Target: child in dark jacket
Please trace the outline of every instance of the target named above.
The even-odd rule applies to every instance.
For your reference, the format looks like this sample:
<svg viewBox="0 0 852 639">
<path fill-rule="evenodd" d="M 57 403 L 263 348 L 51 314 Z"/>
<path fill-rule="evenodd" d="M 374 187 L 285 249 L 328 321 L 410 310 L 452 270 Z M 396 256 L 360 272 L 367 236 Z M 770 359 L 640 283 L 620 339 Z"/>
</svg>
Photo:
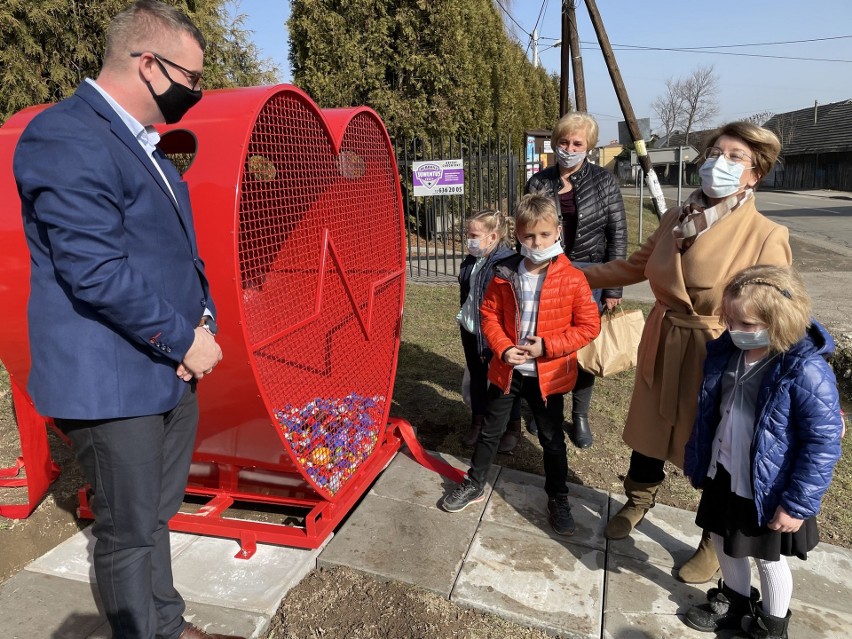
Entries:
<svg viewBox="0 0 852 639">
<path fill-rule="evenodd" d="M 484 210 L 469 217 L 467 221 L 467 243 L 469 254 L 462 262 L 458 278 L 460 286 L 460 310 L 456 318 L 460 326 L 461 339 L 467 367 L 470 374 L 470 394 L 472 417 L 470 429 L 462 441 L 467 446 L 472 446 L 476 443 L 483 423 L 487 401 L 488 367 L 492 355 L 481 329 L 480 306 L 486 290 L 494 275 L 495 264 L 516 253 L 505 244 L 508 231 L 508 217 L 495 210 Z M 519 399 L 513 405 L 508 427 L 498 446 L 498 453 L 510 453 L 517 445 L 521 430 L 521 408 Z"/>
<path fill-rule="evenodd" d="M 442 499 L 442 508 L 449 512 L 456 512 L 484 499 L 485 477 L 496 454 L 497 445 L 507 426 L 512 405 L 519 396 L 525 399 L 537 424 L 539 441 L 542 447 L 545 482 L 551 526 L 557 534 L 571 535 L 575 527 L 568 500 L 566 444 L 562 424 L 563 396 L 573 388 L 577 377 L 576 351 L 596 337 L 600 330 L 600 316 L 585 277 L 566 259 L 559 241 L 559 219 L 552 197 L 528 195 L 521 199 L 515 211 L 516 231 L 522 254 L 501 261 L 481 305 L 482 331 L 494 353 L 489 366 L 486 416 L 471 459 L 471 467 L 465 480 Z"/>
<path fill-rule="evenodd" d="M 804 560 L 818 542 L 816 517 L 839 456 L 843 425 L 835 376 L 825 359 L 834 351 L 832 338 L 816 320 L 810 318 L 810 303 L 802 279 L 790 268 L 755 266 L 738 273 L 726 286 L 723 297 L 722 317 L 730 330 L 708 343 L 698 413 L 691 438 L 686 446 L 684 471 L 696 488 L 704 488 L 695 522 L 710 533 L 719 559 L 723 580 L 708 593 L 709 603 L 694 607 L 686 613 L 687 625 L 708 632 L 730 627 L 743 629 L 742 638 L 787 639 L 793 583 L 786 557 L 794 555 Z M 764 598 L 750 584 L 750 556 L 755 558 Z"/>
</svg>

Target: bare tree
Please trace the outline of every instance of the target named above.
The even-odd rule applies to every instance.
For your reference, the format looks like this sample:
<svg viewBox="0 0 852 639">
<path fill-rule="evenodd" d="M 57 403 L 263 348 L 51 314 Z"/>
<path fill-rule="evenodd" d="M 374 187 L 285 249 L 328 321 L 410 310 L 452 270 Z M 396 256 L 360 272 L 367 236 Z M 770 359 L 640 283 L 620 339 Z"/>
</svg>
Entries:
<svg viewBox="0 0 852 639">
<path fill-rule="evenodd" d="M 666 92 L 656 98 L 652 104 L 652 108 L 655 112 L 662 123 L 664 146 L 668 146 L 670 141 L 670 137 L 677 127 L 679 122 L 682 118 L 683 104 L 681 94 L 680 81 L 670 78 L 666 82 Z"/>
<path fill-rule="evenodd" d="M 699 67 L 688 77 L 678 81 L 683 109 L 679 124 L 685 135 L 684 143 L 688 144 L 689 134 L 694 128 L 711 120 L 720 111 L 716 96 L 718 89 L 719 78 L 714 72 L 713 65 L 705 67 Z"/>
<path fill-rule="evenodd" d="M 764 111 L 756 113 L 743 119 L 743 121 L 751 123 L 759 126 L 763 126 L 776 114 L 772 111 L 767 111 Z"/>
</svg>

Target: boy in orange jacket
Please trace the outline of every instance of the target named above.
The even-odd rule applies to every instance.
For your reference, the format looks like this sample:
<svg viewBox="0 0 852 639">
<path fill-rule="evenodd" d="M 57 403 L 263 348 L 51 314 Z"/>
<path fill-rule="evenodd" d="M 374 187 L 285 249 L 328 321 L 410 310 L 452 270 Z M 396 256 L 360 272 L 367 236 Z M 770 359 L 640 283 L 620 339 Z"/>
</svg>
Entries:
<svg viewBox="0 0 852 639">
<path fill-rule="evenodd" d="M 576 351 L 596 337 L 600 330 L 599 312 L 584 275 L 570 264 L 560 245 L 560 222 L 553 198 L 532 194 L 523 197 L 515 210 L 515 223 L 522 254 L 502 260 L 495 268 L 495 275 L 486 292 L 481 308 L 482 331 L 494 355 L 489 365 L 488 378 L 490 383 L 486 413 L 467 476 L 442 502 L 443 510 L 456 513 L 484 498 L 485 476 L 496 454 L 498 444 L 507 425 L 513 401 L 520 395 L 527 401 L 538 428 L 538 435 L 543 451 L 545 482 L 551 526 L 560 535 L 573 535 L 575 526 L 568 500 L 566 448 L 563 429 L 563 395 L 573 389 L 577 375 Z"/>
</svg>

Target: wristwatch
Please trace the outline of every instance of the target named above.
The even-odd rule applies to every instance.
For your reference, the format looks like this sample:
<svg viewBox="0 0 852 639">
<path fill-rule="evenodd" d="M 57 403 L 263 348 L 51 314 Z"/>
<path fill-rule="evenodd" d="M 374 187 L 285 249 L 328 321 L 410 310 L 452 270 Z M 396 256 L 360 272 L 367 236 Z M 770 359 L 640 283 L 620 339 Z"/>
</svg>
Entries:
<svg viewBox="0 0 852 639">
<path fill-rule="evenodd" d="M 214 336 L 218 333 L 218 326 L 214 318 L 210 315 L 204 315 L 201 319 L 200 326 L 204 328 L 210 332 Z"/>
</svg>

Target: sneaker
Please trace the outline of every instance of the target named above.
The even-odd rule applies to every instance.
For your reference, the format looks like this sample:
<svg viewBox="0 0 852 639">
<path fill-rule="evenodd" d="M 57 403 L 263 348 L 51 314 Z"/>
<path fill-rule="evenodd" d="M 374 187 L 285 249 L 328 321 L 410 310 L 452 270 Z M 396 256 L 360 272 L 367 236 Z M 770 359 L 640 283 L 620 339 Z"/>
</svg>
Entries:
<svg viewBox="0 0 852 639">
<path fill-rule="evenodd" d="M 569 536 L 574 534 L 575 530 L 575 522 L 572 516 L 569 502 L 567 494 L 550 498 L 548 502 L 548 510 L 550 514 L 549 520 L 553 531 L 560 535 Z"/>
<path fill-rule="evenodd" d="M 462 511 L 470 504 L 480 502 L 484 500 L 484 490 L 476 485 L 472 480 L 466 477 L 462 483 L 458 485 L 451 493 L 444 498 L 441 505 L 445 511 L 453 513 Z"/>
</svg>

